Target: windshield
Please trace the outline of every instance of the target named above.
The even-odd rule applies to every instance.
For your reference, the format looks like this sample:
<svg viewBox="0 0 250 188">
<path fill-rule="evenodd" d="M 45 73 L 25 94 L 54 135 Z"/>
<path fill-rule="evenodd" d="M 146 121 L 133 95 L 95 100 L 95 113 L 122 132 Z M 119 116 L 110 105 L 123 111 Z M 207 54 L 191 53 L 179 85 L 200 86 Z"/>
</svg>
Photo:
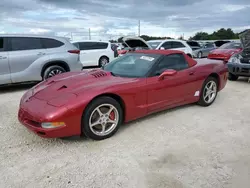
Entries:
<svg viewBox="0 0 250 188">
<path fill-rule="evenodd" d="M 152 42 L 148 41 L 147 43 L 154 49 L 155 49 L 159 46 L 161 42 L 155 41 L 156 42 L 150 41 Z"/>
<path fill-rule="evenodd" d="M 127 53 L 127 54 L 116 59 L 107 64 L 103 67 L 104 70 L 110 72 L 115 76 L 128 77 L 135 77 L 133 78 L 141 77 L 145 77 L 146 75 L 154 64 L 161 56 L 160 54 L 153 54 L 135 53 Z"/>
<path fill-rule="evenodd" d="M 238 43 L 232 42 L 230 43 L 226 43 L 219 47 L 219 49 L 237 49 L 242 48 L 242 47 L 241 43 Z"/>
</svg>

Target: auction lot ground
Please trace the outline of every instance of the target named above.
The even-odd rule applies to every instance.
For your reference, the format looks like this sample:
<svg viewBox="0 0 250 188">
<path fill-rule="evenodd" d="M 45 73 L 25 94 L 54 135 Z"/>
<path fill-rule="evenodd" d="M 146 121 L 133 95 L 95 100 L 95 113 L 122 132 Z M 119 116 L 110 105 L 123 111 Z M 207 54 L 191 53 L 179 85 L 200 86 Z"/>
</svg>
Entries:
<svg viewBox="0 0 250 188">
<path fill-rule="evenodd" d="M 224 90 L 220 92 L 216 101 L 212 106 L 206 108 L 192 105 L 162 112 L 123 126 L 116 135 L 109 139 L 102 141 L 94 141 L 83 138 L 59 139 L 43 139 L 30 132 L 17 121 L 17 112 L 20 98 L 28 87 L 8 88 L 0 91 L 0 188 L 16 187 L 35 188 L 53 187 L 114 188 L 122 187 L 127 188 L 159 188 L 163 187 L 186 188 L 192 187 L 203 188 L 249 187 L 250 179 L 250 83 L 243 79 L 236 82 L 229 82 Z"/>
</svg>

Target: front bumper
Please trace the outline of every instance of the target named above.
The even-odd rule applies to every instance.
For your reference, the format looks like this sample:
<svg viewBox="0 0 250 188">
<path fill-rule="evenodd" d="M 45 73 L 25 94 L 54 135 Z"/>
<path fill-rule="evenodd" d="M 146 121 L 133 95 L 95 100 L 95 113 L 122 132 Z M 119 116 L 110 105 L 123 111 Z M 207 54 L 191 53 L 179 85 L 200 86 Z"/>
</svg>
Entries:
<svg viewBox="0 0 250 188">
<path fill-rule="evenodd" d="M 38 135 L 45 138 L 59 138 L 80 135 L 81 133 L 80 119 L 76 119 L 75 116 L 73 116 L 65 111 L 67 113 L 62 113 L 60 112 L 65 110 L 64 109 L 55 107 L 48 105 L 46 101 L 43 101 L 35 98 L 31 98 L 30 101 L 26 102 L 24 101 L 20 103 L 20 105 L 18 113 L 18 119 L 20 123 L 33 132 Z M 65 126 L 53 128 L 43 128 L 41 125 L 42 122 L 64 122 Z M 54 118 L 49 118 L 49 117 L 53 117 Z"/>
<path fill-rule="evenodd" d="M 245 76 L 250 77 L 250 64 L 241 64 L 231 63 L 226 64 L 228 65 L 228 71 L 233 74 L 239 76 Z"/>
</svg>

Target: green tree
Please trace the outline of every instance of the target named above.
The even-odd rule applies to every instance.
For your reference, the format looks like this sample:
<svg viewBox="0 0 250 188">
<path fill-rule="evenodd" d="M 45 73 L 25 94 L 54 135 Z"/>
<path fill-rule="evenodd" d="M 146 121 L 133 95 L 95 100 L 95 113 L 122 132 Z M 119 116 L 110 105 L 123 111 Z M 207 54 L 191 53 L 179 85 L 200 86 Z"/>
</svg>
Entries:
<svg viewBox="0 0 250 188">
<path fill-rule="evenodd" d="M 220 28 L 219 30 L 215 31 L 211 34 L 209 34 L 205 32 L 198 32 L 192 37 L 189 38 L 192 40 L 217 40 L 234 39 L 238 39 L 239 37 L 238 38 L 238 33 L 234 33 L 232 29 L 230 28 L 224 29 L 226 28 Z"/>
</svg>

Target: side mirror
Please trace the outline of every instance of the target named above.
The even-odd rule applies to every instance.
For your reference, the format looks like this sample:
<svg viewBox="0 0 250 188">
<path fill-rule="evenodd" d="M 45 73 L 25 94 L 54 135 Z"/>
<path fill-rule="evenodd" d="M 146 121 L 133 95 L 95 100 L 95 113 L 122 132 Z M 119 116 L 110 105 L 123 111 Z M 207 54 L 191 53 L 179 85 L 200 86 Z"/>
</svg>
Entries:
<svg viewBox="0 0 250 188">
<path fill-rule="evenodd" d="M 164 47 L 160 47 L 160 50 L 165 50 L 165 48 Z"/>
<path fill-rule="evenodd" d="M 177 74 L 177 71 L 172 69 L 167 69 L 169 70 L 165 70 L 158 78 L 158 80 L 164 80 L 164 78 L 169 76 L 173 76 Z"/>
</svg>

